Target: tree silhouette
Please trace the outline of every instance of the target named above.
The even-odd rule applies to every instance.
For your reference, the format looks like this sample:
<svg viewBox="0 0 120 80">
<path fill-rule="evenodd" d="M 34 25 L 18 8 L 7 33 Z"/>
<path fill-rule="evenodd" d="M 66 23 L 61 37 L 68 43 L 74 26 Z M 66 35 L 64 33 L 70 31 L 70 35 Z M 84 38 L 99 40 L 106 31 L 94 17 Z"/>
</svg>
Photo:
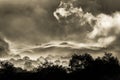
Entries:
<svg viewBox="0 0 120 80">
<path fill-rule="evenodd" d="M 70 66 L 72 70 L 78 70 L 83 69 L 91 65 L 94 60 L 91 55 L 86 53 L 87 54 L 79 55 L 73 54 L 75 55 L 73 55 L 71 60 L 70 61 L 69 66 Z"/>
<path fill-rule="evenodd" d="M 69 66 L 66 68 L 62 66 L 54 65 L 53 63 L 45 62 L 45 64 L 36 68 L 35 69 L 31 71 L 23 70 L 24 69 L 14 67 L 14 65 L 8 61 L 0 61 L 0 80 L 120 80 L 120 69 L 119 60 L 110 53 L 104 53 L 106 54 L 102 57 L 99 57 L 94 59 L 91 55 L 86 53 L 87 54 L 82 54 L 80 55 L 74 54 L 71 58 L 69 62 Z"/>
</svg>

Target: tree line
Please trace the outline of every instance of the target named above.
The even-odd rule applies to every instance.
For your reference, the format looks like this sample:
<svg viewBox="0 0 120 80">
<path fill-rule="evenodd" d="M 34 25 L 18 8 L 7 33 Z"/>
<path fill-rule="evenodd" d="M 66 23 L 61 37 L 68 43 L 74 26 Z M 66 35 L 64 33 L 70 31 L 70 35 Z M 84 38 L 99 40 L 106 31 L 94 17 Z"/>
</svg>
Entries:
<svg viewBox="0 0 120 80">
<path fill-rule="evenodd" d="M 101 57 L 93 58 L 90 54 L 86 53 L 86 54 L 77 55 L 77 54 L 72 55 L 70 60 L 69 61 L 69 65 L 68 67 L 64 67 L 59 65 L 52 65 L 48 63 L 44 64 L 43 66 L 39 66 L 39 67 L 34 69 L 31 71 L 24 70 L 21 68 L 16 68 L 12 63 L 3 61 L 0 61 L 0 67 L 1 65 L 0 72 L 0 80 L 120 80 L 120 63 L 117 57 L 113 56 L 112 53 L 105 53 L 103 57 Z"/>
</svg>

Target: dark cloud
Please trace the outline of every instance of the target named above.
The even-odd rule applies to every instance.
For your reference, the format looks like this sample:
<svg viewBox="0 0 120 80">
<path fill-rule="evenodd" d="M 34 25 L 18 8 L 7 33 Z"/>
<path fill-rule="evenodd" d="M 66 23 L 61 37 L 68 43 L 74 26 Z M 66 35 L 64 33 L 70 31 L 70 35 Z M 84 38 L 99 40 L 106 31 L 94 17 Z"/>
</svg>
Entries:
<svg viewBox="0 0 120 80">
<path fill-rule="evenodd" d="M 98 0 L 98 2 L 101 6 L 101 9 L 100 10 L 106 13 L 112 13 L 118 11 L 120 11 L 120 7 L 119 3 L 120 5 L 120 0 Z"/>
<path fill-rule="evenodd" d="M 37 42 L 41 42 L 48 41 L 53 37 L 52 39 L 55 39 L 55 37 L 61 34 L 61 28 L 58 23 L 56 19 L 54 18 L 53 13 L 58 5 L 59 5 L 59 0 L 51 0 L 53 1 L 45 0 L 39 0 L 31 1 L 27 0 L 23 1 L 13 0 L 11 1 L 1 1 L 0 10 L 0 32 L 4 35 L 9 39 L 13 41 L 34 42 L 33 41 L 37 43 Z"/>
<path fill-rule="evenodd" d="M 104 13 L 108 13 L 106 14 L 111 13 L 118 11 L 120 11 L 120 4 L 119 6 L 120 2 L 119 0 L 71 0 L 72 4 L 73 2 L 74 7 L 82 7 L 85 12 L 92 12 L 93 14 Z M 67 2 L 70 0 L 66 0 Z"/>
</svg>

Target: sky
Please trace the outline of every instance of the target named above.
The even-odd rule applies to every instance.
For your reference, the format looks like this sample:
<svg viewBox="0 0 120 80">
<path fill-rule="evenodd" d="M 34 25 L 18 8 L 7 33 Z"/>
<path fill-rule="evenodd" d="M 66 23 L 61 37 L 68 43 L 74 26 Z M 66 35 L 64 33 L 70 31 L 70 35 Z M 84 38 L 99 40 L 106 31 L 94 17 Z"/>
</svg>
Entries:
<svg viewBox="0 0 120 80">
<path fill-rule="evenodd" d="M 47 54 L 60 56 L 62 55 L 69 56 L 77 52 L 79 53 L 80 52 L 85 53 L 83 52 L 88 52 L 94 55 L 97 55 L 106 51 L 108 51 L 112 52 L 118 56 L 120 56 L 119 54 L 120 42 L 119 43 L 120 37 L 120 6 L 120 0 L 0 0 L 0 27 L 1 43 L 0 45 L 7 49 L 1 53 L 6 55 L 6 50 L 10 49 L 10 53 L 12 54 L 27 55 L 32 56 L 45 55 Z M 6 45 L 5 43 L 6 40 Z"/>
</svg>

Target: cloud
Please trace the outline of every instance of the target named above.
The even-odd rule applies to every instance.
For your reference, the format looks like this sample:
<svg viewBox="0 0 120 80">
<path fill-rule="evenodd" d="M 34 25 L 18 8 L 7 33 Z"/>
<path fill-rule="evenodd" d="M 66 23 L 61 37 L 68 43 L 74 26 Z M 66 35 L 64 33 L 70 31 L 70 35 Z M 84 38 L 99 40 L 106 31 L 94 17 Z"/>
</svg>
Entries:
<svg viewBox="0 0 120 80">
<path fill-rule="evenodd" d="M 88 2 L 86 1 L 80 0 L 79 3 L 78 0 L 71 0 L 66 2 L 62 1 L 58 8 L 54 13 L 54 15 L 56 18 L 60 23 L 64 23 L 66 27 L 67 25 L 66 32 L 68 33 L 68 37 L 69 35 L 73 37 L 71 34 L 74 34 L 78 36 L 74 37 L 81 42 L 84 43 L 98 44 L 100 46 L 108 47 L 110 46 L 114 46 L 114 47 L 118 46 L 120 47 L 118 40 L 119 39 L 120 29 L 120 22 L 119 24 L 120 18 L 120 12 L 115 9 L 113 10 L 118 11 L 110 14 L 105 14 L 108 12 L 100 11 L 104 9 L 103 7 L 101 10 L 97 9 L 96 5 L 101 5 L 93 1 L 93 2 L 89 0 Z M 89 5 L 93 5 L 91 4 L 97 4 L 92 6 L 94 6 L 93 9 L 97 10 L 99 11 L 92 11 L 92 9 Z M 106 0 L 105 3 L 109 5 L 111 4 Z M 78 1 L 79 6 L 75 6 L 74 2 L 75 3 L 77 4 Z M 84 7 L 82 6 L 83 4 L 84 6 Z M 114 4 L 113 7 L 115 6 Z M 112 9 L 111 7 L 110 9 Z M 82 41 L 81 39 L 82 37 Z"/>
<path fill-rule="evenodd" d="M 101 6 L 101 11 L 109 14 L 110 13 L 117 12 L 115 11 L 120 11 L 120 4 L 119 6 L 120 2 L 119 0 L 98 0 L 98 2 Z"/>
<path fill-rule="evenodd" d="M 0 26 L 1 24 L 0 30 L 1 34 L 5 35 L 9 40 L 16 42 L 15 44 L 19 44 L 19 42 L 23 42 L 23 44 L 28 43 L 38 44 L 39 43 L 48 42 L 54 39 L 55 40 L 69 40 L 82 42 L 86 42 L 85 38 L 86 34 L 87 33 L 91 32 L 93 29 L 92 25 L 89 23 L 95 23 L 94 20 L 91 20 L 94 16 L 91 14 L 96 13 L 101 13 L 104 8 L 100 8 L 102 7 L 102 3 L 111 5 L 113 5 L 109 3 L 113 1 L 112 0 L 110 1 L 106 0 L 103 2 L 104 1 L 92 0 L 94 1 L 88 0 L 62 0 L 61 4 L 60 1 L 61 0 L 51 0 L 53 1 L 45 0 L 33 0 L 35 1 L 23 0 L 20 1 L 16 0 L 10 0 L 12 1 L 6 0 L 1 0 L 0 3 Z M 62 14 L 61 14 L 57 17 L 54 12 L 56 10 L 58 6 L 59 10 L 60 11 L 56 11 L 57 12 L 61 11 Z M 61 20 L 61 22 L 58 22 L 55 18 L 56 16 L 57 20 L 59 17 Z M 119 2 L 120 1 L 116 0 L 115 3 Z M 79 38 L 84 38 L 84 40 L 83 40 Z M 84 13 L 88 12 L 88 14 L 86 14 Z M 67 18 L 65 18 L 61 17 L 63 16 Z M 86 19 L 89 19 L 89 21 L 87 20 L 86 22 Z M 115 6 L 114 4 L 112 8 Z M 109 8 L 104 7 L 107 9 Z M 82 18 L 83 16 L 84 15 L 84 18 Z M 54 13 L 54 17 L 53 14 L 53 12 Z M 84 27 L 81 26 L 85 25 L 84 26 Z M 79 36 L 77 35 L 78 33 L 79 35 Z M 17 40 L 16 38 L 17 36 Z"/>
<path fill-rule="evenodd" d="M 53 13 L 58 5 L 59 5 L 59 0 L 50 0 L 52 1 L 46 0 L 33 0 L 35 1 L 24 0 L 18 1 L 20 0 L 10 0 L 12 1 L 6 0 L 1 0 L 0 3 L 1 4 L 0 7 L 0 32 L 10 40 L 16 42 L 24 42 L 23 45 L 25 42 L 32 43 L 36 43 L 49 41 L 51 38 L 52 36 L 54 40 L 55 38 L 55 37 L 61 33 L 60 30 L 62 31 L 61 28 L 58 23 L 56 19 L 54 18 Z"/>
<path fill-rule="evenodd" d="M 0 57 L 4 57 L 7 56 L 10 51 L 9 48 L 9 44 L 5 39 L 4 37 L 0 36 Z"/>
<path fill-rule="evenodd" d="M 16 55 L 14 56 L 9 59 L 5 60 L 0 60 L 5 63 L 8 62 L 12 63 L 14 66 L 15 67 L 19 67 L 23 69 L 28 71 L 32 71 L 32 70 L 41 66 L 42 67 L 46 66 L 43 64 L 49 63 L 50 65 L 50 62 L 52 66 L 53 64 L 56 65 L 64 65 L 62 66 L 67 67 L 69 63 L 69 59 L 67 58 L 61 58 L 59 55 L 59 58 L 57 58 L 54 56 L 49 55 L 45 57 L 41 56 L 37 56 L 40 58 L 37 58 L 34 60 L 27 56 L 25 56 L 22 58 L 16 59 L 18 58 L 16 57 L 21 55 Z"/>
<path fill-rule="evenodd" d="M 87 46 L 92 45 L 98 45 L 102 47 L 114 46 L 115 47 L 120 47 L 119 41 L 120 37 L 119 35 L 120 33 L 119 23 L 120 17 L 120 11 L 119 13 L 120 7 L 119 5 L 120 1 L 118 0 L 60 0 L 30 0 L 32 1 L 26 0 L 0 0 L 0 30 L 1 34 L 5 36 L 9 40 L 10 48 L 13 52 L 17 53 L 18 51 L 27 49 L 34 45 L 31 44 L 41 45 L 47 42 L 53 41 L 57 42 L 58 41 L 70 41 L 74 43 L 75 44 L 76 42 L 84 44 Z M 28 53 L 30 52 L 33 54 L 30 50 L 24 53 Z M 57 49 L 60 53 L 61 49 Z M 16 46 L 18 50 L 13 49 L 15 48 Z M 25 43 L 26 44 L 28 45 L 26 47 Z M 65 52 L 70 52 L 68 51 L 67 51 Z M 57 50 L 55 53 L 56 54 Z"/>
<path fill-rule="evenodd" d="M 120 11 L 120 4 L 119 6 L 120 2 L 119 0 L 65 0 L 68 2 L 72 3 L 74 7 L 79 7 L 77 8 L 81 7 L 82 7 L 82 8 L 85 12 L 89 12 L 95 14 L 103 13 L 110 14 L 117 11 Z"/>
</svg>

